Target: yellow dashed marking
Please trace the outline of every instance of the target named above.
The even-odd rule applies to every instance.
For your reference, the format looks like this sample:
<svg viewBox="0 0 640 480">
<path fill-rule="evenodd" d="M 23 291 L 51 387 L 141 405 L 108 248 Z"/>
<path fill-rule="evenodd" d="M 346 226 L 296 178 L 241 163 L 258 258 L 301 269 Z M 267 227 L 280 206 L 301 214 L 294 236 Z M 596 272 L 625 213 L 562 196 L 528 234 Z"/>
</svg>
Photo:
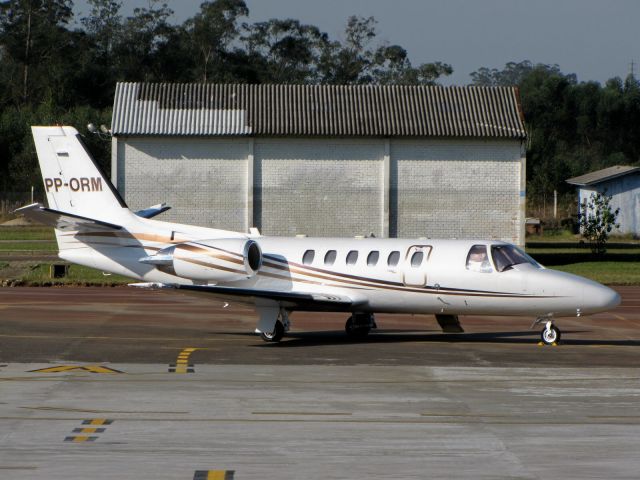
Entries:
<svg viewBox="0 0 640 480">
<path fill-rule="evenodd" d="M 92 373 L 105 374 L 109 374 L 124 373 L 122 372 L 108 367 L 97 365 L 88 365 L 84 366 L 76 365 L 62 365 L 60 366 L 50 367 L 39 369 L 29 371 L 29 372 L 52 373 L 57 373 L 75 371 L 84 371 Z"/>
<path fill-rule="evenodd" d="M 193 365 L 189 365 L 189 358 L 191 354 L 200 348 L 190 347 L 182 350 L 179 354 L 175 365 L 169 365 L 169 372 L 174 373 L 193 373 Z"/>
<path fill-rule="evenodd" d="M 85 420 L 81 423 L 84 425 L 109 425 L 113 423 L 113 420 L 107 419 L 93 419 L 89 420 Z"/>
<path fill-rule="evenodd" d="M 102 433 L 106 430 L 103 428 L 77 428 L 73 430 L 73 433 Z"/>
<path fill-rule="evenodd" d="M 64 441 L 67 442 L 79 443 L 86 442 L 92 442 L 94 441 L 98 438 L 94 436 L 68 436 L 70 437 L 65 437 Z"/>
<path fill-rule="evenodd" d="M 196 480 L 233 480 L 234 478 L 235 471 L 229 470 L 201 470 L 195 472 L 193 479 Z"/>
</svg>

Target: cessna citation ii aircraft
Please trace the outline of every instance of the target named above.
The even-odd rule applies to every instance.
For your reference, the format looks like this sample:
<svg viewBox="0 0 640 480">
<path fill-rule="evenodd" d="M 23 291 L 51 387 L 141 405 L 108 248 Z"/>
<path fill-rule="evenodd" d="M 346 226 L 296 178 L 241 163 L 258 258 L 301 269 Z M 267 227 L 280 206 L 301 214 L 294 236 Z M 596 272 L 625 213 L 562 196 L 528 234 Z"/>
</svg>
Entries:
<svg viewBox="0 0 640 480">
<path fill-rule="evenodd" d="M 254 305 L 259 315 L 256 331 L 265 341 L 278 342 L 289 328 L 289 314 L 294 311 L 346 312 L 349 316 L 345 327 L 347 334 L 357 337 L 366 336 L 375 325 L 374 313 L 408 313 L 433 314 L 445 332 L 462 332 L 458 315 L 526 315 L 535 319 L 532 326 L 544 324 L 541 340 L 549 345 L 559 340 L 561 331 L 553 324 L 556 317 L 578 317 L 608 310 L 619 304 L 620 296 L 611 289 L 584 278 L 544 268 L 516 246 L 499 241 L 354 238 L 290 238 L 261 236 L 254 228 L 250 234 L 157 221 L 150 218 L 167 209 L 161 205 L 137 212 L 129 210 L 115 188 L 94 162 L 74 127 L 32 127 L 49 207 L 34 203 L 16 210 L 28 218 L 55 227 L 60 259 L 140 280 L 137 286 L 170 288 L 208 294 L 227 301 L 238 301 Z"/>
</svg>

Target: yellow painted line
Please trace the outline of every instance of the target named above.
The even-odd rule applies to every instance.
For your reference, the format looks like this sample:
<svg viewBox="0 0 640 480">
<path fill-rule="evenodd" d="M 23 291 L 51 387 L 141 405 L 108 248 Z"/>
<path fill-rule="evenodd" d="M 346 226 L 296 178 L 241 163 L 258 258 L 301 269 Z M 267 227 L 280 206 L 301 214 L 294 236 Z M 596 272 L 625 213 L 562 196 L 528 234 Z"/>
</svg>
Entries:
<svg viewBox="0 0 640 480">
<path fill-rule="evenodd" d="M 83 428 L 77 433 L 96 433 L 99 429 L 97 428 Z M 100 430 L 102 430 L 101 428 Z"/>
<path fill-rule="evenodd" d="M 122 372 L 108 367 L 97 365 L 59 365 L 61 366 L 48 367 L 29 371 L 29 372 L 52 373 L 56 373 L 76 371 L 84 371 L 92 373 L 105 374 L 111 374 L 124 373 Z"/>
<path fill-rule="evenodd" d="M 189 363 L 189 356 L 195 351 L 200 349 L 196 347 L 189 347 L 183 349 L 179 354 L 177 358 L 175 367 L 172 373 L 176 373 L 183 374 L 188 373 Z"/>
<path fill-rule="evenodd" d="M 86 442 L 93 442 L 99 437 L 93 436 L 71 436 L 63 438 L 66 443 L 67 442 L 79 443 Z"/>
<path fill-rule="evenodd" d="M 235 471 L 231 470 L 201 470 L 195 472 L 193 479 L 196 480 L 233 480 L 234 478 Z"/>
<path fill-rule="evenodd" d="M 81 423 L 84 425 L 109 425 L 114 422 L 113 421 L 108 419 L 93 419 L 89 420 L 85 420 Z"/>
</svg>

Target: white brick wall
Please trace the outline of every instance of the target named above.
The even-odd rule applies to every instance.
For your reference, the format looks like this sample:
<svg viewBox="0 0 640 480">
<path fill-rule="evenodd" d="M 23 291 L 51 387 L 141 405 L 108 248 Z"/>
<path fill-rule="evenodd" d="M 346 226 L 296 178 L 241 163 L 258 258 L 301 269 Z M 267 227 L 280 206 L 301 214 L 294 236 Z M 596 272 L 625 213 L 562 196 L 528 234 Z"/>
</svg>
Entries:
<svg viewBox="0 0 640 480">
<path fill-rule="evenodd" d="M 373 233 L 377 236 L 382 236 L 382 159 L 385 145 L 381 140 L 373 141 L 336 139 L 326 140 L 316 139 L 288 140 L 256 140 L 255 147 L 256 169 L 254 173 L 256 207 L 256 217 L 261 219 L 260 226 L 262 233 L 292 235 L 303 233 L 312 236 L 349 236 Z"/>
<path fill-rule="evenodd" d="M 263 233 L 271 235 L 349 236 L 373 233 L 377 236 L 385 236 L 385 182 L 384 169 L 385 139 L 246 138 L 201 138 L 164 137 L 160 138 L 117 138 L 117 185 L 132 209 L 138 209 L 165 201 L 174 208 L 160 217 L 165 220 L 242 231 L 253 225 L 258 225 Z M 390 139 L 389 236 L 444 238 L 493 238 L 522 243 L 523 219 L 521 188 L 523 162 L 520 142 L 511 140 L 421 139 Z M 253 212 L 248 204 L 251 170 L 247 161 L 253 151 Z"/>
<path fill-rule="evenodd" d="M 511 141 L 454 140 L 392 140 L 391 145 L 391 187 L 391 234 L 400 237 L 426 236 L 430 238 L 493 238 L 519 243 L 521 220 L 519 211 L 520 199 L 520 170 L 521 152 L 519 143 Z"/>
<path fill-rule="evenodd" d="M 118 164 L 118 186 L 130 208 L 135 210 L 166 201 L 173 208 L 160 216 L 162 220 L 243 231 L 247 229 L 246 223 L 247 163 L 248 145 L 245 139 L 133 138 L 126 141 L 123 154 L 126 162 L 120 157 Z"/>
</svg>

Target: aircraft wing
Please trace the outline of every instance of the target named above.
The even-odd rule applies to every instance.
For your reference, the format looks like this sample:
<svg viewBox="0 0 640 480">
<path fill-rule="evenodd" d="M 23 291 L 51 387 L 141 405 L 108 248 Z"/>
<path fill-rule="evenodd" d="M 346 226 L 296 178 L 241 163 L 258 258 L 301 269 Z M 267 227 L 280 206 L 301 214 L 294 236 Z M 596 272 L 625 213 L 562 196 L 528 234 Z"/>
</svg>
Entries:
<svg viewBox="0 0 640 480">
<path fill-rule="evenodd" d="M 362 303 L 345 295 L 284 291 L 278 291 L 209 285 L 178 285 L 156 284 L 129 284 L 133 286 L 140 287 L 173 288 L 185 292 L 212 296 L 224 301 L 241 303 L 253 305 L 260 299 L 272 300 L 280 303 L 283 307 L 295 310 L 326 311 L 332 311 L 339 312 L 352 311 L 354 307 Z"/>
<path fill-rule="evenodd" d="M 121 226 L 93 219 L 59 211 L 45 207 L 39 203 L 35 203 L 15 210 L 14 213 L 22 214 L 27 218 L 36 222 L 65 231 L 105 231 L 122 230 Z"/>
</svg>

